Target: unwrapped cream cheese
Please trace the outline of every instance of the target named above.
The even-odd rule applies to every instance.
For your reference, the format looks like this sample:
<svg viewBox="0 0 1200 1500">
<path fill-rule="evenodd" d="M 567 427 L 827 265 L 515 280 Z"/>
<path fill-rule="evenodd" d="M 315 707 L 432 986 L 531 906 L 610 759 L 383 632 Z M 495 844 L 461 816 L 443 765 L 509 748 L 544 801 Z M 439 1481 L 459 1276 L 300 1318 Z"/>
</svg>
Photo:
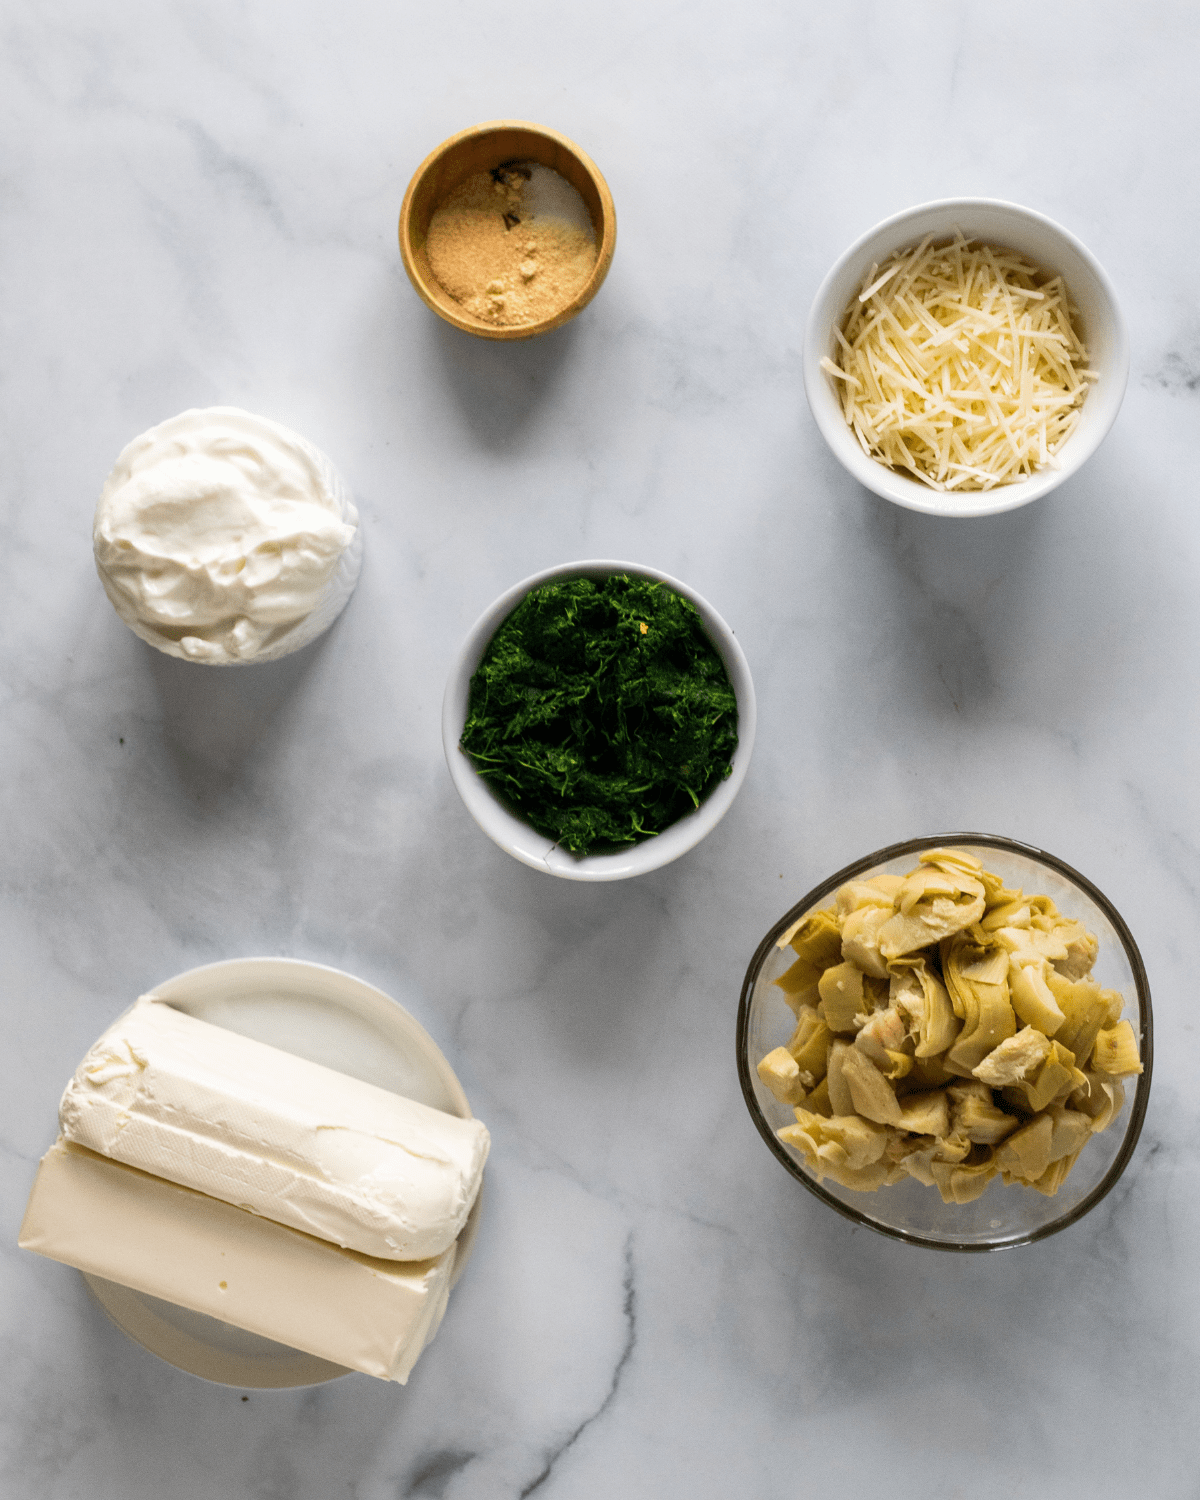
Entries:
<svg viewBox="0 0 1200 1500">
<path fill-rule="evenodd" d="M 443 1254 L 459 1236 L 476 1197 L 491 1139 L 480 1121 L 456 1117 L 182 1013 L 145 996 L 102 1035 L 85 1056 L 61 1099 L 60 1128 L 67 1141 L 356 1252 L 388 1260 L 419 1260 Z"/>
<path fill-rule="evenodd" d="M 417 1358 L 436 1332 L 446 1308 L 457 1248 L 453 1246 L 434 1259 L 400 1262 L 370 1259 L 60 1140 L 42 1158 L 18 1237 L 20 1247 L 281 1343 L 381 1379 L 405 1383 Z"/>
<path fill-rule="evenodd" d="M 121 618 L 143 639 L 169 655 L 219 665 L 274 659 L 307 644 L 331 624 L 352 594 L 362 557 L 358 514 L 341 478 L 321 452 L 281 425 L 229 406 L 186 411 L 135 438 L 120 454 L 97 503 L 93 534 L 96 564 L 103 586 Z"/>
</svg>

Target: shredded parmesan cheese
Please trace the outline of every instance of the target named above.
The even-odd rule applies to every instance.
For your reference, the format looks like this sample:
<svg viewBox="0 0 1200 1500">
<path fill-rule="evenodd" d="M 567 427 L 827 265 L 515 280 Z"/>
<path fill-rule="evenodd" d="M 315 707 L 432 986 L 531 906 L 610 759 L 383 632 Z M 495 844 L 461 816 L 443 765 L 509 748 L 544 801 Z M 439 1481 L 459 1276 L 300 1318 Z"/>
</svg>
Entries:
<svg viewBox="0 0 1200 1500">
<path fill-rule="evenodd" d="M 1083 401 L 1097 374 L 1087 368 L 1087 351 L 1071 323 L 1074 310 L 1061 277 L 1048 278 L 1034 263 L 1013 251 L 965 239 L 957 230 L 952 243 L 937 245 L 932 237 L 872 268 L 836 332 L 838 361 L 825 357 L 820 364 L 835 383 L 846 419 L 869 457 L 906 472 L 937 491 L 975 490 L 1023 480 L 1042 467 L 1057 467 L 1056 455 L 1079 421 Z"/>
</svg>

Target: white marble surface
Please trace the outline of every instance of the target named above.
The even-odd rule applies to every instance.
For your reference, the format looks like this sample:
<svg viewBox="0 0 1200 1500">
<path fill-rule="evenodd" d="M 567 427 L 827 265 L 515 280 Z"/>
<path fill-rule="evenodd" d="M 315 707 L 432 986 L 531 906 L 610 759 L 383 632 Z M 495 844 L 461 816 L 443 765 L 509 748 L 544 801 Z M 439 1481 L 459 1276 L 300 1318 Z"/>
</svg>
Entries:
<svg viewBox="0 0 1200 1500">
<path fill-rule="evenodd" d="M 1196 1052 L 1198 637 L 1200 314 L 1197 292 L 1200 12 L 1185 3 L 815 4 L 446 5 L 10 0 L 0 18 L 0 182 L 2 935 L 6 1076 L 2 1099 L 3 1495 L 51 1500 L 362 1500 L 886 1493 L 906 1497 L 1196 1496 L 1200 1449 L 1192 1382 L 1200 1349 Z M 204 1384 L 155 1361 L 108 1324 L 73 1273 L 15 1249 L 16 1224 L 64 1082 L 90 1039 L 142 989 L 195 963 L 242 954 L 291 954 L 343 966 L 397 995 L 432 1030 L 494 1135 L 487 1220 L 443 1330 L 404 1390 L 355 1376 L 309 1392 L 249 1395 Z M 1159 1051 L 1147 1128 L 1125 1181 L 1088 1219 L 1044 1244 L 991 1257 L 939 1256 L 853 1229 L 788 1180 L 754 1134 L 734 1076 L 733 1020 L 743 967 L 770 921 L 837 865 L 905 835 L 956 827 L 1005 832 L 1055 851 L 1110 893 L 1141 943 L 1154 991 Z M 1131 386 L 1115 431 L 1084 471 L 1041 504 L 992 521 L 938 522 L 895 510 L 851 484 L 822 447 L 800 388 L 802 322 L 821 275 L 851 238 L 893 210 L 956 192 L 1009 197 L 1055 216 L 1091 246 L 1119 287 L 1133 342 Z M 454 645 L 490 599 L 527 572 L 574 556 L 641 559 L 688 580 L 734 624 L 756 674 L 760 738 L 741 800 L 709 841 L 669 869 L 609 888 L 550 881 L 493 849 L 460 808 L 443 763 L 437 710 Z M 368 531 L 363 579 L 352 607 L 322 642 L 280 665 L 225 673 L 160 658 L 119 624 L 91 568 L 91 508 L 111 461 L 130 436 L 185 405 L 233 402 L 292 425 L 328 451 L 357 492 Z M 579 140 L 607 174 L 621 221 L 615 264 L 598 301 L 568 329 L 531 345 L 488 345 L 440 325 L 405 282 L 394 237 L 400 199 L 415 163 L 452 130 L 504 114 L 547 122 Z"/>
</svg>

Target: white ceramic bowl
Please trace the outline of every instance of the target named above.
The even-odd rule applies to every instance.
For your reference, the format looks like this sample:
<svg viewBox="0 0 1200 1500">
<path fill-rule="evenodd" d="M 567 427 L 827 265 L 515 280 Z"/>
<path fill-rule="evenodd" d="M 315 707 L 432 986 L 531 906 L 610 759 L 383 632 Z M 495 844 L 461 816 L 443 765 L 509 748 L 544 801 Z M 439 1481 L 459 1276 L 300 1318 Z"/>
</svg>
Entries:
<svg viewBox="0 0 1200 1500">
<path fill-rule="evenodd" d="M 746 658 L 730 627 L 707 601 L 681 581 L 654 568 L 621 561 L 585 560 L 552 567 L 521 581 L 498 598 L 475 623 L 460 650 L 449 677 L 443 703 L 442 732 L 445 753 L 452 780 L 467 809 L 483 831 L 502 849 L 532 868 L 564 878 L 585 881 L 610 881 L 643 874 L 672 862 L 700 842 L 716 826 L 732 804 L 748 770 L 755 734 L 756 712 L 754 691 Z M 705 629 L 723 661 L 738 703 L 738 742 L 729 776 L 712 790 L 699 807 L 656 836 L 616 852 L 576 856 L 539 833 L 505 804 L 458 746 L 466 717 L 471 679 L 498 627 L 527 593 L 551 580 L 587 576 L 601 578 L 618 572 L 659 580 L 690 601 L 697 608 Z"/>
<path fill-rule="evenodd" d="M 968 198 L 942 200 L 909 209 L 880 223 L 855 242 L 836 262 L 818 290 L 808 319 L 804 351 L 804 386 L 818 427 L 837 458 L 853 477 L 882 497 L 907 508 L 931 514 L 964 517 L 990 515 L 1017 508 L 1043 496 L 1076 471 L 1097 448 L 1113 424 L 1125 393 L 1129 363 L 1128 337 L 1111 282 L 1091 253 L 1064 228 L 1034 211 L 999 200 Z M 956 228 L 966 236 L 1022 252 L 1046 271 L 1061 273 L 1079 316 L 1079 330 L 1087 346 L 1090 367 L 1101 374 L 1084 401 L 1080 421 L 1058 454 L 1059 468 L 1046 467 L 1025 480 L 984 491 L 939 492 L 867 456 L 847 423 L 831 378 L 820 369 L 821 357 L 837 355 L 835 331 L 873 264 L 881 264 L 894 252 L 917 245 L 927 234 L 950 237 Z"/>
</svg>

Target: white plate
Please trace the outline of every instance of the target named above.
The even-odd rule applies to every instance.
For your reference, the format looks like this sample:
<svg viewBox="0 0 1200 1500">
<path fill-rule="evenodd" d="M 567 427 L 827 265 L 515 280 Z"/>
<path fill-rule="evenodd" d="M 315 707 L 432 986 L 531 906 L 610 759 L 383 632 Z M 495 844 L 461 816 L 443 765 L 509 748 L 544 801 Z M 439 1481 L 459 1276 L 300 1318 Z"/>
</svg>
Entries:
<svg viewBox="0 0 1200 1500">
<path fill-rule="evenodd" d="M 225 961 L 193 969 L 155 987 L 151 993 L 186 1013 L 463 1118 L 471 1118 L 469 1103 L 452 1069 L 428 1033 L 407 1011 L 383 992 L 342 971 L 309 962 L 280 958 L 250 958 Z M 173 1366 L 211 1381 L 242 1388 L 277 1388 L 316 1384 L 350 1373 L 346 1368 L 104 1279 L 84 1273 L 85 1282 L 111 1320 L 134 1341 Z M 482 1190 L 458 1239 L 452 1286 L 457 1283 L 470 1257 L 478 1227 Z"/>
</svg>

